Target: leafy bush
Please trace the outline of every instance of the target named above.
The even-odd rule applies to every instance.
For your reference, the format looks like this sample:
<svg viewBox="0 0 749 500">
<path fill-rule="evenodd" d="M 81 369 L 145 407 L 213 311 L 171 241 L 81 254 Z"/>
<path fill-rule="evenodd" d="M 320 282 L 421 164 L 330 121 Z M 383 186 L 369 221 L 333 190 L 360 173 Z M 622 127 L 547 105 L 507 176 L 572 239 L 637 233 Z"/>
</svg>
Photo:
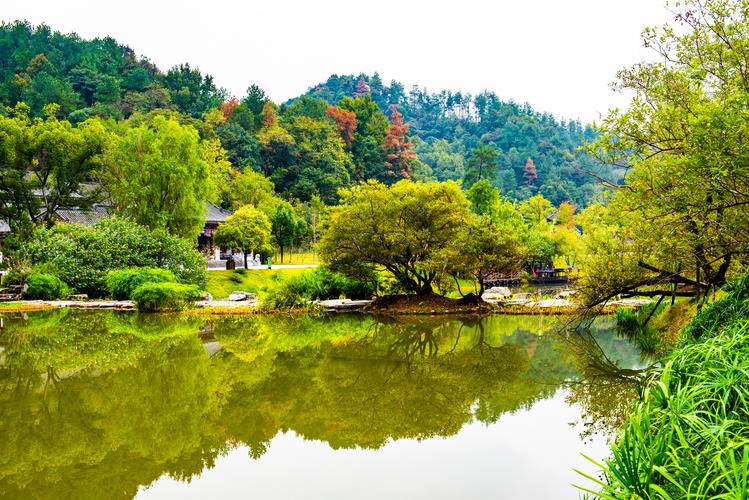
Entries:
<svg viewBox="0 0 749 500">
<path fill-rule="evenodd" d="M 314 271 L 291 278 L 291 280 L 299 291 L 306 297 L 310 299 L 326 300 L 338 298 L 342 296 L 354 300 L 371 298 L 375 290 L 375 286 L 372 282 L 349 278 L 321 267 L 314 270 Z"/>
<path fill-rule="evenodd" d="M 26 283 L 31 273 L 31 270 L 27 268 L 15 268 L 8 271 L 2 278 L 2 285 L 5 286 L 22 285 Z"/>
<path fill-rule="evenodd" d="M 110 271 L 106 278 L 107 287 L 112 298 L 116 300 L 126 300 L 130 299 L 134 291 L 142 285 L 146 283 L 168 283 L 177 281 L 175 275 L 170 270 L 145 267 L 143 268 L 138 268 Z"/>
<path fill-rule="evenodd" d="M 263 297 L 262 306 L 265 309 L 275 310 L 284 309 L 291 309 L 307 307 L 309 303 L 298 283 L 296 280 L 289 280 L 273 288 Z"/>
<path fill-rule="evenodd" d="M 26 281 L 28 288 L 24 295 L 25 298 L 39 300 L 52 300 L 64 298 L 68 295 L 70 290 L 64 282 L 54 275 L 41 273 L 39 274 L 32 274 Z"/>
<path fill-rule="evenodd" d="M 371 282 L 348 278 L 340 274 L 332 272 L 324 268 L 318 268 L 313 271 L 292 277 L 273 287 L 264 300 L 264 306 L 273 309 L 285 309 L 302 307 L 312 300 L 324 300 L 345 297 L 351 299 L 369 299 L 374 294 L 375 284 Z"/>
<path fill-rule="evenodd" d="M 93 298 L 107 295 L 106 275 L 110 270 L 138 267 L 164 268 L 173 272 L 179 282 L 201 286 L 205 285 L 205 258 L 192 248 L 192 243 L 162 231 L 153 231 L 124 219 L 112 218 L 100 221 L 93 228 L 72 224 L 59 224 L 50 229 L 45 227 L 35 228 L 29 241 L 22 247 L 21 252 L 35 266 L 46 263 L 53 264 L 60 278 L 79 293 L 86 293 Z"/>
<path fill-rule="evenodd" d="M 156 312 L 177 311 L 185 309 L 201 297 L 200 289 L 194 285 L 188 285 L 176 283 L 145 283 L 136 289 L 132 294 L 132 299 L 136 304 L 137 310 L 148 312 Z"/>
</svg>

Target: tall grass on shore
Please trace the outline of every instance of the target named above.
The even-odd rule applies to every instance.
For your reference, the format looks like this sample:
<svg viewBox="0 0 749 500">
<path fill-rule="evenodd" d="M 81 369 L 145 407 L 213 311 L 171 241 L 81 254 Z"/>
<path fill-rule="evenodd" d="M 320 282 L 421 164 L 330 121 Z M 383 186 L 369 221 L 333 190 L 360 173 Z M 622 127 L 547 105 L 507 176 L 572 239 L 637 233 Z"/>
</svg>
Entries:
<svg viewBox="0 0 749 500">
<path fill-rule="evenodd" d="M 612 448 L 612 457 L 599 465 L 604 472 L 600 479 L 580 473 L 599 484 L 600 491 L 586 490 L 597 498 L 614 499 L 703 499 L 707 498 L 736 499 L 749 499 L 749 317 L 746 313 L 749 294 L 749 280 L 745 277 L 731 284 L 729 296 L 699 313 L 684 331 L 686 343 L 664 359 L 662 367 L 654 370 L 645 381 L 641 396 Z"/>
</svg>

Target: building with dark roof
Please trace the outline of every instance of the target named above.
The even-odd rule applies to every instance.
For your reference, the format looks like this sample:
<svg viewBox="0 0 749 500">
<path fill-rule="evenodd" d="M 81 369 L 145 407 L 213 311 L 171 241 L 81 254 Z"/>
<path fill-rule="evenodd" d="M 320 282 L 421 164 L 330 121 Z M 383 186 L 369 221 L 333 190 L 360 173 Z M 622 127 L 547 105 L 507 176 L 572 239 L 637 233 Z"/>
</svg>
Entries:
<svg viewBox="0 0 749 500">
<path fill-rule="evenodd" d="M 216 260 L 220 260 L 220 249 L 214 246 L 213 235 L 216 230 L 232 213 L 228 211 L 216 206 L 210 202 L 206 202 L 206 219 L 205 226 L 198 238 L 198 249 L 204 253 L 209 259 Z"/>
<path fill-rule="evenodd" d="M 220 250 L 214 246 L 213 239 L 213 232 L 233 213 L 216 206 L 210 202 L 206 202 L 206 220 L 204 228 L 198 238 L 198 249 L 206 255 L 209 259 L 218 260 L 220 256 Z M 86 226 L 92 226 L 101 220 L 112 216 L 111 207 L 104 205 L 95 205 L 88 209 L 73 208 L 71 209 L 58 209 L 55 215 L 56 220 L 60 222 L 79 224 Z M 0 240 L 5 235 L 10 234 L 10 228 L 6 221 L 0 220 Z"/>
</svg>

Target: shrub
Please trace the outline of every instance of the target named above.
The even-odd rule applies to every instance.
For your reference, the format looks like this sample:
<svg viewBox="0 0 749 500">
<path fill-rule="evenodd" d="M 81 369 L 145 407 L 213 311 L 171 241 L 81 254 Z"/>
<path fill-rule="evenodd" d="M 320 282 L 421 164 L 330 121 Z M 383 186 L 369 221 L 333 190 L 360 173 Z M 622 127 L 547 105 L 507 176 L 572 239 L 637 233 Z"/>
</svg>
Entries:
<svg viewBox="0 0 749 500">
<path fill-rule="evenodd" d="M 138 310 L 148 312 L 156 312 L 177 311 L 185 309 L 201 297 L 200 289 L 196 286 L 177 283 L 145 283 L 136 289 L 132 294 L 132 298 L 135 303 Z"/>
<path fill-rule="evenodd" d="M 321 300 L 334 299 L 343 296 L 350 299 L 368 299 L 374 294 L 375 283 L 361 280 L 348 278 L 340 274 L 332 272 L 324 268 L 318 268 L 313 271 L 289 278 L 274 287 L 267 295 L 264 300 L 264 307 L 272 309 L 285 309 L 302 307 L 312 300 Z"/>
<path fill-rule="evenodd" d="M 155 268 L 145 267 L 143 268 L 138 268 L 110 271 L 106 278 L 107 289 L 112 298 L 116 300 L 126 300 L 130 299 L 133 293 L 137 288 L 146 283 L 168 283 L 177 281 L 175 275 L 170 270 Z"/>
<path fill-rule="evenodd" d="M 179 282 L 201 286 L 205 285 L 205 258 L 192 248 L 192 243 L 162 231 L 153 231 L 124 219 L 113 218 L 100 221 L 93 227 L 70 224 L 60 224 L 51 228 L 41 227 L 35 228 L 29 241 L 25 243 L 21 251 L 34 266 L 47 263 L 53 264 L 59 277 L 78 292 L 87 294 L 93 298 L 107 295 L 106 275 L 110 270 L 138 267 L 155 267 L 167 269 L 173 272 Z"/>
<path fill-rule="evenodd" d="M 290 309 L 306 307 L 310 304 L 295 280 L 288 280 L 270 290 L 263 299 L 262 304 L 263 308 L 275 310 L 280 309 Z"/>
<path fill-rule="evenodd" d="M 13 268 L 6 273 L 2 278 L 2 286 L 24 285 L 27 281 L 30 275 L 31 270 L 27 268 Z"/>
<path fill-rule="evenodd" d="M 371 298 L 375 290 L 375 286 L 373 282 L 356 279 L 352 279 L 324 268 L 318 268 L 313 271 L 292 278 L 288 281 L 294 282 L 295 286 L 306 298 L 311 299 L 324 300 L 338 298 L 342 296 L 351 299 L 366 299 Z"/>
<path fill-rule="evenodd" d="M 51 300 L 64 298 L 68 295 L 70 290 L 64 282 L 53 274 L 32 274 L 26 281 L 28 288 L 24 295 L 25 298 L 40 300 Z"/>
</svg>

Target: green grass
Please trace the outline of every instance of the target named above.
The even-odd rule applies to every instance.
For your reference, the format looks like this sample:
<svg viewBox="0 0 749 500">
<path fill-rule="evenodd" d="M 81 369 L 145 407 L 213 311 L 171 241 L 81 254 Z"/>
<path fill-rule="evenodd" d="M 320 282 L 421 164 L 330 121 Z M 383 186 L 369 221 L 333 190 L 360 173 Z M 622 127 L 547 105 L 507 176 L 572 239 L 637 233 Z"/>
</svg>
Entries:
<svg viewBox="0 0 749 500">
<path fill-rule="evenodd" d="M 255 292 L 261 294 L 265 293 L 268 289 L 279 282 L 292 276 L 299 275 L 310 270 L 302 268 L 300 269 L 270 269 L 248 270 L 243 272 L 242 270 L 228 271 L 208 271 L 207 276 L 206 290 L 216 299 L 226 298 L 233 291 L 238 291 Z"/>
<path fill-rule="evenodd" d="M 730 284 L 728 296 L 704 309 L 692 319 L 683 332 L 683 345 L 664 359 L 660 367 L 652 370 L 645 381 L 641 396 L 612 448 L 612 457 L 600 466 L 605 474 L 602 481 L 584 474 L 599 485 L 600 491 L 592 492 L 596 498 L 617 499 L 701 499 L 706 498 L 749 499 L 749 276 Z"/>
<path fill-rule="evenodd" d="M 280 257 L 280 253 L 277 253 L 273 258 L 273 264 L 288 264 L 299 265 L 320 264 L 319 259 L 317 255 L 311 252 L 302 252 L 290 254 L 288 251 L 284 253 L 284 261 L 281 263 Z"/>
</svg>

